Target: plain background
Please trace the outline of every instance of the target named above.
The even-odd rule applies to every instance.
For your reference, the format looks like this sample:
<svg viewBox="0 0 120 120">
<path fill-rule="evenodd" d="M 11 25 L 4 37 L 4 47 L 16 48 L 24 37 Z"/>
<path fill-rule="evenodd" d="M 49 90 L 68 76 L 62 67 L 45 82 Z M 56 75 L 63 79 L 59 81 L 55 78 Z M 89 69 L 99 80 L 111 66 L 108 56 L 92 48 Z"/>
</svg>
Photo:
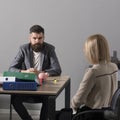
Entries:
<svg viewBox="0 0 120 120">
<path fill-rule="evenodd" d="M 120 0 L 0 0 L 0 52 L 1 50 L 0 57 L 0 74 L 7 70 L 11 62 L 15 56 L 18 51 L 20 45 L 28 42 L 29 29 L 33 24 L 38 24 L 44 27 L 45 31 L 45 41 L 51 43 L 56 47 L 56 52 L 60 63 L 62 68 L 62 75 L 69 75 L 71 78 L 71 98 L 75 93 L 79 86 L 80 81 L 81 81 L 84 74 L 85 69 L 90 65 L 85 58 L 83 52 L 83 46 L 86 39 L 89 35 L 99 33 L 105 35 L 108 40 L 110 47 L 110 52 L 112 57 L 113 51 L 116 50 L 119 58 L 120 56 L 120 12 L 119 14 L 120 8 Z M 0 95 L 0 109 L 9 107 L 9 96 Z M 60 109 L 64 107 L 64 91 L 57 99 L 57 109 Z M 37 105 L 31 105 L 32 109 L 34 108 L 38 108 Z"/>
</svg>

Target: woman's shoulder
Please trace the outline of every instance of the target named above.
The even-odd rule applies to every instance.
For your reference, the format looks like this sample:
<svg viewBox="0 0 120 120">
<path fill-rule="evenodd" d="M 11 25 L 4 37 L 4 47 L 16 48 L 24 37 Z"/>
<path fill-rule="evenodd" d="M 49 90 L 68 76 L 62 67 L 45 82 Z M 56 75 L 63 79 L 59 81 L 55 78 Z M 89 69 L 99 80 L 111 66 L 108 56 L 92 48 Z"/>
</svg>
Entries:
<svg viewBox="0 0 120 120">
<path fill-rule="evenodd" d="M 110 61 L 109 66 L 115 70 L 118 70 L 118 68 L 117 64 L 111 62 Z"/>
<path fill-rule="evenodd" d="M 91 75 L 95 74 L 96 70 L 94 67 L 89 67 L 91 68 L 87 68 L 85 72 L 87 74 Z"/>
</svg>

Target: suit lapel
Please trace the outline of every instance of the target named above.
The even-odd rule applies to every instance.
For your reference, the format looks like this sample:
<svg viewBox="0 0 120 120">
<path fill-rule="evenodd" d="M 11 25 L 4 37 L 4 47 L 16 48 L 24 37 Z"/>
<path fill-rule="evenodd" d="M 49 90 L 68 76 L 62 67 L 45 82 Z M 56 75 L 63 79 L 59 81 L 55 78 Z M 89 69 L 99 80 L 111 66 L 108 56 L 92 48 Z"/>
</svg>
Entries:
<svg viewBox="0 0 120 120">
<path fill-rule="evenodd" d="M 40 69 L 42 72 L 42 67 L 44 59 L 44 54 L 45 53 L 41 52 L 40 59 L 41 60 L 40 65 Z"/>
<path fill-rule="evenodd" d="M 29 55 L 30 59 L 29 60 L 30 64 L 30 68 L 31 68 L 35 67 L 33 65 L 33 52 L 31 48 L 30 50 L 30 54 Z"/>
</svg>

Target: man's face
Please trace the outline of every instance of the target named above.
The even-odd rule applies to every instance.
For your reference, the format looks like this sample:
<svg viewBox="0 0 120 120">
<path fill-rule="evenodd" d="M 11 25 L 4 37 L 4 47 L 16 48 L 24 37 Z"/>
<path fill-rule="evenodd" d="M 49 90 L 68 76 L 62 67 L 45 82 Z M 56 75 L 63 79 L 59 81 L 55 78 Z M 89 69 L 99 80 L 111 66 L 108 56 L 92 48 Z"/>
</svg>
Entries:
<svg viewBox="0 0 120 120">
<path fill-rule="evenodd" d="M 33 50 L 33 51 L 38 52 L 40 52 L 44 41 L 44 34 L 42 33 L 36 33 L 32 32 L 30 35 L 30 40 L 31 46 Z"/>
</svg>

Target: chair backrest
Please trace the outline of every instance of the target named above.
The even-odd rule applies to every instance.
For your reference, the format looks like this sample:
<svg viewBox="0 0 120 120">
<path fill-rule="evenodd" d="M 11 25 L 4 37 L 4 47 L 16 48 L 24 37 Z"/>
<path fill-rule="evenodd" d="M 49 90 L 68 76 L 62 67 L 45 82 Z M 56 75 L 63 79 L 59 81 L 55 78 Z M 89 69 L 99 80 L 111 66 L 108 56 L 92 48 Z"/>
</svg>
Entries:
<svg viewBox="0 0 120 120">
<path fill-rule="evenodd" d="M 114 94 L 111 102 L 111 108 L 117 116 L 117 120 L 120 120 L 120 88 L 118 88 Z"/>
</svg>

